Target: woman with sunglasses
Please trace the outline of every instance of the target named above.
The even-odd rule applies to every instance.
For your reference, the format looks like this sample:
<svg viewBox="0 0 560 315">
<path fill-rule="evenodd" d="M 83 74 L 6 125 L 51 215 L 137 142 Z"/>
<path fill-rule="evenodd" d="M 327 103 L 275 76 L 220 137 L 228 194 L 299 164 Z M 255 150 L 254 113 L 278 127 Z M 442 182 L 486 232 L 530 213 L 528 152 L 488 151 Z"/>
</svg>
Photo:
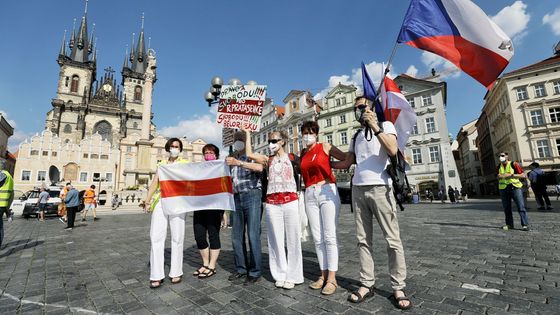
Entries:
<svg viewBox="0 0 560 315">
<path fill-rule="evenodd" d="M 314 241 L 321 274 L 318 280 L 311 283 L 309 287 L 316 290 L 321 290 L 322 295 L 330 295 L 336 292 L 337 287 L 336 274 L 338 267 L 337 222 L 341 204 L 333 173 L 330 164 L 330 156 L 343 161 L 347 155 L 329 143 L 321 143 L 317 141 L 319 129 L 318 123 L 314 121 L 305 121 L 302 126 L 303 142 L 306 147 L 302 150 L 301 167 L 301 172 L 305 186 L 305 206 L 310 228 Z"/>
<path fill-rule="evenodd" d="M 160 200 L 160 189 L 158 173 L 157 171 L 149 188 L 147 196 L 144 202 L 145 211 L 152 212 L 150 231 L 151 248 L 150 259 L 150 288 L 159 288 L 163 282 L 165 277 L 164 266 L 164 256 L 165 242 L 167 234 L 167 226 L 170 225 L 171 235 L 171 261 L 169 275 L 172 284 L 176 284 L 182 282 L 183 268 L 183 248 L 186 214 L 170 215 L 164 213 Z M 169 153 L 168 159 L 158 163 L 158 167 L 165 164 L 180 163 L 187 163 L 188 161 L 180 156 L 183 149 L 183 143 L 177 138 L 170 138 L 165 145 L 165 151 Z"/>
<path fill-rule="evenodd" d="M 296 156 L 285 151 L 285 147 L 288 141 L 288 134 L 283 131 L 276 131 L 269 134 L 268 139 L 270 157 L 258 154 L 253 154 L 248 148 L 247 155 L 256 161 L 268 167 L 268 179 L 267 192 L 265 204 L 268 232 L 269 263 L 270 271 L 275 281 L 275 286 L 279 288 L 290 289 L 294 288 L 295 284 L 300 284 L 304 282 L 303 273 L 303 262 L 301 244 L 301 231 L 299 215 L 299 207 L 297 191 L 297 183 L 295 174 L 299 173 L 299 161 Z M 246 147 L 251 149 L 250 136 L 246 136 Z"/>
</svg>

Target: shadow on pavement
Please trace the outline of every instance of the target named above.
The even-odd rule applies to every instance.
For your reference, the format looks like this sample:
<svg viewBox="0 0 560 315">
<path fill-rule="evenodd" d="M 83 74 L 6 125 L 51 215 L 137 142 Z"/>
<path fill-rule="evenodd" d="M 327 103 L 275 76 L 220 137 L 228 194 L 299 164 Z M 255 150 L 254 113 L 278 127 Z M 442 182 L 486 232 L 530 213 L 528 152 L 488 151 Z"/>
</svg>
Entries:
<svg viewBox="0 0 560 315">
<path fill-rule="evenodd" d="M 490 226 L 480 225 L 476 225 L 460 223 L 439 222 L 438 222 L 424 222 L 424 224 L 429 225 L 435 225 L 448 226 L 467 227 L 485 228 L 490 229 L 499 229 L 502 227 Z"/>
<path fill-rule="evenodd" d="M 12 248 L 8 248 L 8 246 L 12 243 L 20 243 L 18 241 L 14 242 L 7 243 L 4 249 L 7 250 L 5 253 L 0 255 L 0 259 L 11 255 L 15 253 L 24 249 L 38 246 L 44 243 L 44 241 L 37 241 L 27 242 L 21 245 Z"/>
</svg>

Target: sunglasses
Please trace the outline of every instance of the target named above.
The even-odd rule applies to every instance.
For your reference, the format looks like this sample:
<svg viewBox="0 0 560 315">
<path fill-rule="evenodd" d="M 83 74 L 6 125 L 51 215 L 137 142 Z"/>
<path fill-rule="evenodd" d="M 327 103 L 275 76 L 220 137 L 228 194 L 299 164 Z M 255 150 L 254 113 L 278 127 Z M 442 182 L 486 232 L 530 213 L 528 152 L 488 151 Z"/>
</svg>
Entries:
<svg viewBox="0 0 560 315">
<path fill-rule="evenodd" d="M 364 110 L 368 107 L 367 106 L 366 104 L 363 104 L 356 106 L 356 109 L 363 111 Z"/>
<path fill-rule="evenodd" d="M 275 144 L 279 141 L 281 141 L 281 139 L 269 139 L 268 142 L 270 145 L 271 143 Z"/>
<path fill-rule="evenodd" d="M 502 157 L 505 157 L 507 155 L 502 154 L 498 156 Z"/>
</svg>

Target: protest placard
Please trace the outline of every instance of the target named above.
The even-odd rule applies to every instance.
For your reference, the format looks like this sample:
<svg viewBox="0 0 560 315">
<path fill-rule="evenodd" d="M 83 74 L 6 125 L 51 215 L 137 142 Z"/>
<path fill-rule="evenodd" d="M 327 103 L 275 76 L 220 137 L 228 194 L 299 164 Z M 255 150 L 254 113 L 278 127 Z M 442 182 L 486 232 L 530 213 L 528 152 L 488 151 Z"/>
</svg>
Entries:
<svg viewBox="0 0 560 315">
<path fill-rule="evenodd" d="M 224 85 L 221 90 L 217 115 L 217 123 L 221 124 L 224 128 L 234 128 L 238 129 L 242 127 L 251 131 L 259 131 L 262 113 L 266 97 L 267 86 L 263 85 Z"/>
</svg>

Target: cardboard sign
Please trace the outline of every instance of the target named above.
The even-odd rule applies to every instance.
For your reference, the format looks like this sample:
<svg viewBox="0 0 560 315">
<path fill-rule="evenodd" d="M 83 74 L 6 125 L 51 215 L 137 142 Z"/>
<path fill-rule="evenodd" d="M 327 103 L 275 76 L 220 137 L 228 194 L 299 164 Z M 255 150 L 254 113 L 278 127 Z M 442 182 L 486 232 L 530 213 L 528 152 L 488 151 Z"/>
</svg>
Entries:
<svg viewBox="0 0 560 315">
<path fill-rule="evenodd" d="M 267 86 L 263 85 L 224 85 L 221 91 L 217 115 L 217 123 L 221 124 L 224 128 L 234 128 L 239 129 L 242 127 L 252 132 L 259 131 L 262 113 L 266 97 Z"/>
</svg>

